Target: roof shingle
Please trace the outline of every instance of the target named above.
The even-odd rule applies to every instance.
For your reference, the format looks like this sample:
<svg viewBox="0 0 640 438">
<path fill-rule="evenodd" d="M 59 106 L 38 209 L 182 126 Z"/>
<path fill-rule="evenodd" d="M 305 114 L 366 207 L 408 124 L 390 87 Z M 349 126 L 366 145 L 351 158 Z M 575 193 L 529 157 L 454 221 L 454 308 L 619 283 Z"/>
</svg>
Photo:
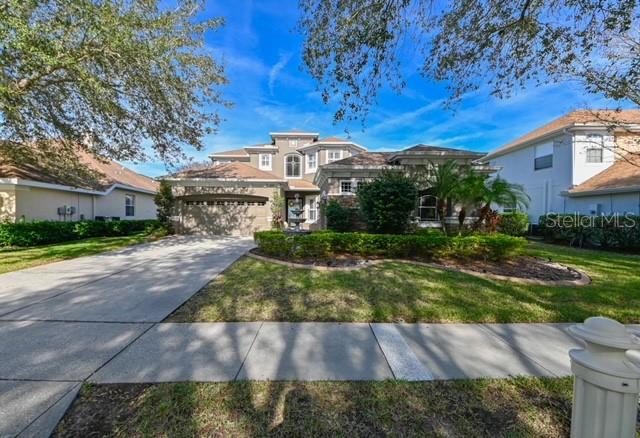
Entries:
<svg viewBox="0 0 640 438">
<path fill-rule="evenodd" d="M 222 163 L 205 167 L 200 167 L 192 169 L 187 169 L 172 175 L 178 178 L 223 178 L 246 179 L 283 180 L 272 173 L 270 173 L 244 163 L 236 162 L 230 162 L 228 163 Z"/>
<path fill-rule="evenodd" d="M 589 192 L 619 190 L 633 187 L 635 188 L 640 187 L 640 156 L 629 155 L 624 159 L 620 159 L 606 169 L 580 184 L 569 190 L 569 193 L 577 195 Z"/>
<path fill-rule="evenodd" d="M 605 126 L 613 124 L 621 125 L 640 124 L 640 110 L 636 109 L 618 111 L 610 110 L 577 110 L 564 115 L 500 147 L 489 153 L 485 158 L 488 158 L 500 155 L 517 148 L 528 142 L 560 130 L 574 126 L 591 123 L 601 123 Z"/>
</svg>

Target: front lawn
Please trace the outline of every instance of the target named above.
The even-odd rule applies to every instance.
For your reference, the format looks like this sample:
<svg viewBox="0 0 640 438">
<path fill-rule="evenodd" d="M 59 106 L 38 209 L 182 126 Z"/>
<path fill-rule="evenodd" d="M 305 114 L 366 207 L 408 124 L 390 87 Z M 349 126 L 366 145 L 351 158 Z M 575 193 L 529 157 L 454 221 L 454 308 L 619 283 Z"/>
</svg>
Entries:
<svg viewBox="0 0 640 438">
<path fill-rule="evenodd" d="M 483 279 L 460 273 L 401 263 L 387 263 L 360 270 L 325 272 L 290 268 L 249 258 L 242 258 L 170 316 L 169 322 L 219 321 L 264 321 L 455 322 L 577 322 L 594 315 L 608 316 L 624 323 L 640 323 L 640 257 L 533 243 L 526 250 L 526 254 L 545 258 L 583 270 L 594 282 L 588 286 L 570 287 L 525 285 L 502 281 Z"/>
<path fill-rule="evenodd" d="M 571 405 L 571 379 L 517 378 L 426 382 L 412 383 L 391 381 L 377 382 L 259 382 L 143 384 L 85 385 L 53 436 L 158 436 L 165 437 L 232 436 L 244 437 L 267 436 L 434 436 L 549 437 L 568 436 Z"/>
<path fill-rule="evenodd" d="M 56 244 L 27 248 L 0 248 L 0 273 L 13 271 L 57 261 L 90 255 L 113 250 L 135 244 L 142 243 L 147 241 L 151 238 L 143 233 L 133 235 L 114 237 L 97 237 Z"/>
</svg>

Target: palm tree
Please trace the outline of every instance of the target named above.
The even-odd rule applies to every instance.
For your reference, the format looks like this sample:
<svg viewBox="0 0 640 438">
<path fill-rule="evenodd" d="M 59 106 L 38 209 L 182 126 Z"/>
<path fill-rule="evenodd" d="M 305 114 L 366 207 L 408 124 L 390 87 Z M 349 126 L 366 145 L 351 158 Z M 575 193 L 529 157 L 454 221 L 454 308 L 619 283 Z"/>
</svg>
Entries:
<svg viewBox="0 0 640 438">
<path fill-rule="evenodd" d="M 436 207 L 443 232 L 447 235 L 446 222 L 446 205 L 447 199 L 457 198 L 457 191 L 459 190 L 460 180 L 462 173 L 461 168 L 454 160 L 449 160 L 443 163 L 439 164 L 430 161 L 427 167 L 426 182 L 433 194 L 437 199 Z"/>
<path fill-rule="evenodd" d="M 474 210 L 482 203 L 487 189 L 486 185 L 487 175 L 479 173 L 472 168 L 468 166 L 464 168 L 464 172 L 459 182 L 458 188 L 456 190 L 456 197 L 460 207 L 458 215 L 459 233 L 463 231 L 464 227 L 464 223 L 467 217 L 468 211 Z"/>
<path fill-rule="evenodd" d="M 474 224 L 474 229 L 478 229 L 488 216 L 491 211 L 491 205 L 514 207 L 521 207 L 526 208 L 529 206 L 530 198 L 526 193 L 522 185 L 510 183 L 500 177 L 496 177 L 487 181 L 484 185 L 484 189 L 480 200 L 482 205 L 480 209 L 478 218 Z"/>
</svg>

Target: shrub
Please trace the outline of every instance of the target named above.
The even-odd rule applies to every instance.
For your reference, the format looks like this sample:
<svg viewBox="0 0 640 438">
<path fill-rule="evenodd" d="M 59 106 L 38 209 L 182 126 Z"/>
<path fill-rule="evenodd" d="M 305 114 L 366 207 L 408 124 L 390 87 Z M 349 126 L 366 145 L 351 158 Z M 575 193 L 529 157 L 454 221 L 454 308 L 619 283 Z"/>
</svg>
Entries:
<svg viewBox="0 0 640 438">
<path fill-rule="evenodd" d="M 344 206 L 334 199 L 330 200 L 325 208 L 325 213 L 327 221 L 327 228 L 333 231 L 342 232 L 353 231 L 355 228 L 355 222 L 357 218 L 357 209 Z"/>
<path fill-rule="evenodd" d="M 414 180 L 399 172 L 384 172 L 380 177 L 372 181 L 360 184 L 357 191 L 358 200 L 362 214 L 368 229 L 371 233 L 398 234 L 405 233 L 409 228 L 417 206 L 418 191 Z"/>
<path fill-rule="evenodd" d="M 561 241 L 596 247 L 624 249 L 640 249 L 640 216 L 632 215 L 624 215 L 594 216 L 571 214 L 551 214 L 541 216 L 539 220 L 539 227 L 547 240 L 556 241 Z"/>
<path fill-rule="evenodd" d="M 143 232 L 149 228 L 158 226 L 158 221 L 154 220 L 124 220 L 107 222 L 99 221 L 62 222 L 58 221 L 43 221 L 8 223 L 0 223 L 0 246 L 20 246 L 25 247 L 57 243 L 93 237 L 123 236 Z"/>
<path fill-rule="evenodd" d="M 503 213 L 500 218 L 498 229 L 501 233 L 513 236 L 523 236 L 527 234 L 529 222 L 527 213 L 517 212 L 512 213 Z"/>
<path fill-rule="evenodd" d="M 157 217 L 160 224 L 162 224 L 164 230 L 169 234 L 173 231 L 173 225 L 171 219 L 174 203 L 173 191 L 171 186 L 166 180 L 161 180 L 159 186 L 158 191 L 154 198 L 154 201 L 157 207 Z"/>
<path fill-rule="evenodd" d="M 478 258 L 494 260 L 503 260 L 517 255 L 526 245 L 526 239 L 500 234 L 447 237 L 441 233 L 432 232 L 428 233 L 400 235 L 384 234 L 352 233 L 318 232 L 302 235 L 289 235 L 279 231 L 264 231 L 253 234 L 258 247 L 264 254 L 287 259 L 322 259 L 339 254 L 347 254 L 359 256 L 375 256 L 395 258 L 405 258 L 416 257 L 426 259 L 448 257 L 463 259 Z"/>
</svg>

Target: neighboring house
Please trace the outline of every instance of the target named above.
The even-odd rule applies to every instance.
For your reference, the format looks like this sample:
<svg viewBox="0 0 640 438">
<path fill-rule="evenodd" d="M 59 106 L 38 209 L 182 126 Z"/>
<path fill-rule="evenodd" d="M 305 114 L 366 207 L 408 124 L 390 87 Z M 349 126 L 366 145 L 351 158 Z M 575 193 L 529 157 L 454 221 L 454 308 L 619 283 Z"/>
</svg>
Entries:
<svg viewBox="0 0 640 438">
<path fill-rule="evenodd" d="M 498 175 L 510 182 L 523 185 L 531 200 L 527 213 L 532 223 L 537 223 L 540 216 L 549 213 L 577 213 L 591 215 L 621 213 L 640 214 L 640 168 L 634 153 L 640 150 L 640 110 L 606 111 L 579 110 L 567 114 L 487 154 L 481 161 L 498 169 Z"/>
<path fill-rule="evenodd" d="M 241 149 L 213 153 L 211 165 L 192 168 L 164 178 L 173 185 L 176 201 L 176 229 L 183 233 L 245 234 L 271 228 L 272 205 L 275 195 L 285 199 L 284 218 L 288 221 L 297 196 L 304 207 L 304 228 L 313 229 L 323 228 L 320 205 L 332 197 L 348 204 L 353 202 L 358 183 L 376 178 L 383 170 L 411 166 L 426 165 L 430 159 L 436 162 L 454 159 L 469 164 L 482 157 L 483 153 L 421 145 L 397 152 L 367 152 L 364 147 L 349 140 L 333 137 L 320 139 L 318 133 L 291 130 L 284 132 L 271 132 L 271 143 L 249 146 Z M 435 198 L 426 191 L 421 194 L 421 205 L 415 215 L 425 224 L 438 224 L 435 209 Z"/>
<path fill-rule="evenodd" d="M 100 161 L 87 154 L 81 154 L 81 162 L 88 168 L 87 176 L 66 177 L 56 173 L 55 169 L 45 169 L 37 166 L 4 162 L 0 163 L 0 220 L 11 221 L 55 220 L 60 221 L 88 220 L 117 218 L 122 219 L 151 219 L 156 217 L 156 208 L 154 198 L 159 183 L 152 179 L 134 172 L 113 161 Z"/>
</svg>

